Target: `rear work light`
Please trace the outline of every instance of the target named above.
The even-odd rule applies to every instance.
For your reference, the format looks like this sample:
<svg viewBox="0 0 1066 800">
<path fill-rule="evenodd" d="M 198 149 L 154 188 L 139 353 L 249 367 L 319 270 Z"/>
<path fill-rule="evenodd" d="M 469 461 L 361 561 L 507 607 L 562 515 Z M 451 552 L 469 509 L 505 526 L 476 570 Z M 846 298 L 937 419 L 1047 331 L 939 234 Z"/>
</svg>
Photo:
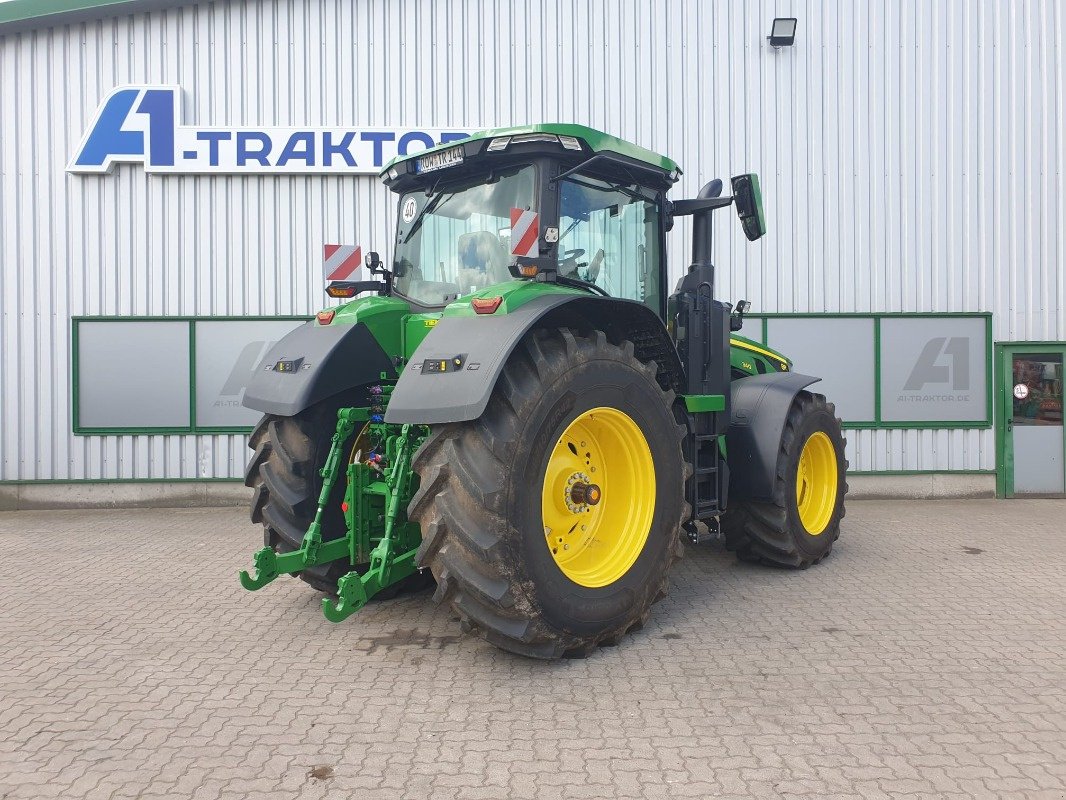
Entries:
<svg viewBox="0 0 1066 800">
<path fill-rule="evenodd" d="M 476 314 L 491 314 L 497 311 L 501 304 L 503 298 L 500 296 L 488 298 L 472 298 L 471 305 Z"/>
<path fill-rule="evenodd" d="M 317 322 L 321 325 L 327 325 L 331 324 L 335 316 L 335 310 L 319 311 L 316 316 Z"/>
</svg>

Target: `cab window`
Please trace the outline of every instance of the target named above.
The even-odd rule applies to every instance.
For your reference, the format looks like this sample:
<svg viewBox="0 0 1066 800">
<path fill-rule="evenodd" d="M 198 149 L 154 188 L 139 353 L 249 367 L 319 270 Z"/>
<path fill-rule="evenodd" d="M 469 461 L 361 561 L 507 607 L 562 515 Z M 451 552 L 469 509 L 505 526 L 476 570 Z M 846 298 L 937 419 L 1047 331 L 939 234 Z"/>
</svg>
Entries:
<svg viewBox="0 0 1066 800">
<path fill-rule="evenodd" d="M 659 205 L 654 194 L 638 186 L 613 184 L 590 176 L 575 175 L 561 182 L 559 258 L 559 274 L 597 285 L 613 296 L 643 302 L 659 314 L 662 292 L 660 281 L 660 228 Z"/>
<path fill-rule="evenodd" d="M 510 215 L 513 208 L 534 210 L 536 175 L 533 165 L 501 172 L 486 182 L 483 175 L 464 184 L 447 186 L 430 195 L 419 189 L 400 198 L 400 217 L 394 261 L 395 289 L 399 294 L 425 306 L 440 306 L 479 289 L 513 279 L 508 268 L 512 260 L 509 251 Z"/>
</svg>

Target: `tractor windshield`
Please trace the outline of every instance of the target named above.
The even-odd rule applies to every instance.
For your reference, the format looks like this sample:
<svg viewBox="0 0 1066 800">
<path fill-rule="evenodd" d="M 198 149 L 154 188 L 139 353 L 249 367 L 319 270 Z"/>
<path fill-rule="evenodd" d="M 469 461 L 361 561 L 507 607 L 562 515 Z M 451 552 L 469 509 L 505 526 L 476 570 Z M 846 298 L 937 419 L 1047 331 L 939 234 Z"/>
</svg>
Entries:
<svg viewBox="0 0 1066 800">
<path fill-rule="evenodd" d="M 487 183 L 483 175 L 459 185 L 451 185 L 430 195 L 421 190 L 402 195 L 393 269 L 396 292 L 421 305 L 442 306 L 461 296 L 512 278 L 508 268 L 511 261 L 509 241 L 511 209 L 533 210 L 536 196 L 536 167 L 528 165 L 497 173 Z"/>
</svg>

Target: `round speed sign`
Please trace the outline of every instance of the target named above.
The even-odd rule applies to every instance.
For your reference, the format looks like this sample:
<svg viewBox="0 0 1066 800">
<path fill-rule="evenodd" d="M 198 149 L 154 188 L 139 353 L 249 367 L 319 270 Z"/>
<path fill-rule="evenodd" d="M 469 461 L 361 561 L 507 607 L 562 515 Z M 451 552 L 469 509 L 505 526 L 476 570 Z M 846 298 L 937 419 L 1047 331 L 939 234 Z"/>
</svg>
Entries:
<svg viewBox="0 0 1066 800">
<path fill-rule="evenodd" d="M 1026 399 L 1029 395 L 1029 387 L 1025 384 L 1019 383 L 1013 387 L 1013 393 L 1014 397 L 1020 400 Z"/>
</svg>

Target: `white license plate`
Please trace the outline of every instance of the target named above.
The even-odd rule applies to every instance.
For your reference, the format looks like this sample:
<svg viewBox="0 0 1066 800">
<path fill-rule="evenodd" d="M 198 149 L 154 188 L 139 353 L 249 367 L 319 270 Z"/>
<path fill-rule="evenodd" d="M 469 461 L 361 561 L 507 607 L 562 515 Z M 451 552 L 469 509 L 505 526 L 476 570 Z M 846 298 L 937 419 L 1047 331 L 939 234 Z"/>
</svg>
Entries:
<svg viewBox="0 0 1066 800">
<path fill-rule="evenodd" d="M 463 153 L 463 147 L 459 147 L 453 148 L 428 154 L 417 159 L 416 164 L 416 171 L 420 173 L 427 172 L 449 167 L 463 162 L 464 158 Z"/>
</svg>

